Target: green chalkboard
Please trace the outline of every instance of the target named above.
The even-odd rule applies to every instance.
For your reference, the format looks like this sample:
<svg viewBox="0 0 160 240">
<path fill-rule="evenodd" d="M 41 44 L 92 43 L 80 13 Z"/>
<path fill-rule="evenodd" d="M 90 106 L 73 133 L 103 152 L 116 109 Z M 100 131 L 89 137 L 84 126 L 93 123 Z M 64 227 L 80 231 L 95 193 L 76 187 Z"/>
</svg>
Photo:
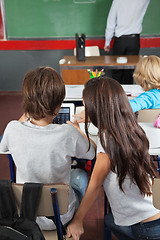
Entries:
<svg viewBox="0 0 160 240">
<path fill-rule="evenodd" d="M 142 34 L 154 34 L 152 35 L 156 34 L 160 34 L 160 0 L 150 0 L 150 2 L 148 8 L 144 17 L 143 24 L 143 29 Z"/>
<path fill-rule="evenodd" d="M 74 37 L 76 33 L 85 33 L 87 37 L 98 36 L 104 36 L 105 29 L 106 25 L 107 16 L 112 2 L 112 0 L 4 0 L 4 4 L 6 20 L 6 30 L 8 39 L 20 38 L 53 38 Z M 160 34 L 160 26 L 159 28 L 160 16 L 159 12 L 160 6 L 160 0 L 151 0 L 146 14 L 144 19 L 143 26 L 143 34 Z"/>
<path fill-rule="evenodd" d="M 112 0 L 48 0 L 5 0 L 6 21 L 7 29 L 7 34 L 8 38 L 20 38 L 27 37 L 25 38 L 40 37 L 70 37 L 75 36 L 76 32 L 80 33 L 84 33 L 88 36 L 100 36 L 104 35 L 106 21 L 108 13 Z"/>
</svg>

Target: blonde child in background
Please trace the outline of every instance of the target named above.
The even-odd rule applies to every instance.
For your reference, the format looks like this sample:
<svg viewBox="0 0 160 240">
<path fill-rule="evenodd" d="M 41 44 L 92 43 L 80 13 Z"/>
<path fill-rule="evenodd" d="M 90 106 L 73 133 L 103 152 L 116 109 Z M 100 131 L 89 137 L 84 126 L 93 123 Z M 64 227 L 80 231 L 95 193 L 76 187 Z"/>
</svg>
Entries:
<svg viewBox="0 0 160 240">
<path fill-rule="evenodd" d="M 145 92 L 141 94 L 137 97 L 129 101 L 134 112 L 136 112 L 143 109 L 155 109 L 160 108 L 160 58 L 157 56 L 152 55 L 150 56 L 142 57 L 136 66 L 133 76 L 137 84 L 141 86 Z"/>
</svg>

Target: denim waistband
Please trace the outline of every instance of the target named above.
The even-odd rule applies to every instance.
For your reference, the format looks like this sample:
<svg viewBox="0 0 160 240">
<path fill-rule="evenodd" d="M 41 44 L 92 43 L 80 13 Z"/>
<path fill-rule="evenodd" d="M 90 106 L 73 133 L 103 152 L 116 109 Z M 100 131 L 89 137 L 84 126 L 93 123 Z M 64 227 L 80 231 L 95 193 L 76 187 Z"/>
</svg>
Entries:
<svg viewBox="0 0 160 240">
<path fill-rule="evenodd" d="M 132 225 L 133 226 L 144 225 L 142 226 L 148 225 L 152 226 L 157 225 L 157 222 L 160 227 L 160 218 L 150 221 L 146 222 L 140 222 L 136 224 Z"/>
</svg>

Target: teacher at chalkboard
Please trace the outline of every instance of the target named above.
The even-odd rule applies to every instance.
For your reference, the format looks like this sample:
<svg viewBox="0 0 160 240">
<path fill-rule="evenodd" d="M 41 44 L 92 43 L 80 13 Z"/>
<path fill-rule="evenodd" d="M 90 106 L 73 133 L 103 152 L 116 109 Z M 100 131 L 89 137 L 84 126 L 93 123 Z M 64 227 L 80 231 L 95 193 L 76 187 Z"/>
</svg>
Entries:
<svg viewBox="0 0 160 240">
<path fill-rule="evenodd" d="M 105 34 L 105 43 L 104 50 L 109 53 L 110 47 L 110 41 L 114 35 L 113 51 L 113 55 L 138 55 L 140 48 L 140 34 L 142 30 L 142 21 L 150 1 L 151 0 L 113 0 L 108 16 Z M 133 70 L 113 70 L 113 78 L 117 80 L 121 84 L 133 84 Z"/>
</svg>

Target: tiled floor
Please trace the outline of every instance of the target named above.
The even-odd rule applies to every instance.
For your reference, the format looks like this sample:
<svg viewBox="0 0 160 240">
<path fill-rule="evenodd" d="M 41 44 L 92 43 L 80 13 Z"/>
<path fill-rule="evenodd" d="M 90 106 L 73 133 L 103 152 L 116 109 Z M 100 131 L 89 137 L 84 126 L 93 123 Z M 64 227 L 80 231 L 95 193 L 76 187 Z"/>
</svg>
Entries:
<svg viewBox="0 0 160 240">
<path fill-rule="evenodd" d="M 86 217 L 84 222 L 84 226 L 85 232 L 81 238 L 81 240 L 103 240 L 104 238 L 104 220 L 103 222 L 104 214 L 104 197 L 103 188 L 93 206 L 90 209 Z M 21 116 L 22 113 L 21 108 L 21 100 L 22 98 L 20 93 L 18 92 L 0 92 L 0 135 L 2 134 L 7 124 L 10 120 L 17 119 Z M 10 179 L 9 164 L 8 159 L 6 155 L 0 155 L 0 179 Z M 116 240 L 114 237 L 111 239 Z"/>
</svg>

